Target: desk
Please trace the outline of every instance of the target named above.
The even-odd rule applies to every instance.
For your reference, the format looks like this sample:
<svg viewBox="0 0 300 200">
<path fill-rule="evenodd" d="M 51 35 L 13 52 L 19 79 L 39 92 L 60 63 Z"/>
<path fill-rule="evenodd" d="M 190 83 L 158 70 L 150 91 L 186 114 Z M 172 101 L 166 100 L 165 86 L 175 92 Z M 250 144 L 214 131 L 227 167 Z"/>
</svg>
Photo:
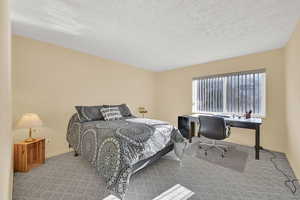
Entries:
<svg viewBox="0 0 300 200">
<path fill-rule="evenodd" d="M 254 118 L 246 119 L 242 118 L 240 119 L 238 118 L 224 117 L 226 124 L 232 127 L 250 129 L 255 130 L 255 157 L 258 161 L 259 159 L 259 153 L 262 148 L 260 145 L 260 125 L 262 124 L 262 120 L 259 118 Z M 178 117 L 178 128 L 184 137 L 188 139 L 191 144 L 192 140 L 193 134 L 195 132 L 196 128 L 196 124 L 200 124 L 199 119 L 199 115 L 202 115 L 200 114 L 193 114 L 191 115 L 183 115 Z"/>
</svg>

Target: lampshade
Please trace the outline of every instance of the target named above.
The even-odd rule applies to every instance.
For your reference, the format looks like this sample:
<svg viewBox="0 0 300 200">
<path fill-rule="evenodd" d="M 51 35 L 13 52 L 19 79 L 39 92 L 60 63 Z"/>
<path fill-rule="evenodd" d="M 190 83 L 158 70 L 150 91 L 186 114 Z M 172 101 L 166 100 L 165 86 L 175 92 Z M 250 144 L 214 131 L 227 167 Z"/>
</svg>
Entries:
<svg viewBox="0 0 300 200">
<path fill-rule="evenodd" d="M 145 107 L 139 107 L 138 109 L 139 113 L 147 113 L 147 111 Z"/>
<path fill-rule="evenodd" d="M 42 126 L 42 122 L 38 115 L 34 113 L 27 113 L 25 114 L 24 114 L 18 122 L 16 126 L 18 128 L 31 128 L 38 127 Z"/>
</svg>

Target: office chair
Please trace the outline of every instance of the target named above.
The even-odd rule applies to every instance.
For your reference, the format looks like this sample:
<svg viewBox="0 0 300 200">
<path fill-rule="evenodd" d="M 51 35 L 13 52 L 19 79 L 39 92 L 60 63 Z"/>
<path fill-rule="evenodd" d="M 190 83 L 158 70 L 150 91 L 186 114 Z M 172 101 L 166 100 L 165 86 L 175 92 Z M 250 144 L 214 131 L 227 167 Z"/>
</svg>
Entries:
<svg viewBox="0 0 300 200">
<path fill-rule="evenodd" d="M 200 123 L 200 127 L 199 131 L 200 135 L 213 140 L 212 143 L 199 142 L 201 143 L 200 144 L 199 148 L 202 148 L 202 143 L 204 147 L 205 146 L 209 146 L 206 148 L 204 148 L 205 154 L 206 156 L 208 150 L 214 148 L 222 153 L 221 155 L 223 158 L 225 154 L 228 150 L 228 147 L 224 145 L 218 144 L 217 145 L 217 140 L 223 140 L 229 137 L 230 133 L 230 126 L 226 126 L 225 120 L 221 117 L 211 116 L 200 115 L 199 118 Z"/>
</svg>

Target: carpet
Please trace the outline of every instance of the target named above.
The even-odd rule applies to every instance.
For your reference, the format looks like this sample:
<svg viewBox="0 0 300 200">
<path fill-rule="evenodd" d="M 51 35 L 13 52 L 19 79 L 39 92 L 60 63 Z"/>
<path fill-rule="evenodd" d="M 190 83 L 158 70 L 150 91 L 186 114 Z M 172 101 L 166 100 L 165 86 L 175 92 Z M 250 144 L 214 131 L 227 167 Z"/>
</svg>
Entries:
<svg viewBox="0 0 300 200">
<path fill-rule="evenodd" d="M 221 157 L 221 153 L 215 149 L 214 148 L 210 149 L 207 151 L 207 155 L 205 155 L 205 152 L 203 148 L 199 149 L 199 142 L 194 142 L 190 147 L 190 151 L 194 152 L 194 156 L 197 158 L 204 160 L 213 164 L 217 165 L 234 170 L 239 172 L 243 172 L 245 169 L 247 163 L 248 155 L 249 155 L 248 151 L 243 151 L 242 149 L 238 148 L 235 146 L 228 143 L 222 143 L 229 147 L 227 152 L 225 153 L 225 157 L 223 158 Z"/>
<path fill-rule="evenodd" d="M 150 166 L 140 171 L 132 177 L 129 189 L 127 194 L 125 200 L 151 200 L 158 196 L 175 185 L 179 184 L 187 188 L 195 193 L 189 200 L 280 200 L 300 200 L 300 194 L 299 190 L 294 196 L 285 186 L 284 183 L 285 178 L 277 171 L 269 160 L 271 156 L 269 153 L 262 151 L 260 160 L 255 160 L 253 147 L 231 144 L 236 150 L 248 153 L 246 164 L 242 172 L 202 159 L 197 158 L 197 151 L 193 152 L 188 152 L 183 158 L 182 162 L 170 159 L 173 155 L 171 153 Z M 111 194 L 105 189 L 104 183 L 91 166 L 85 160 L 80 157 L 74 157 L 72 152 L 48 158 L 45 164 L 26 173 L 14 173 L 13 200 L 101 200 Z M 280 153 L 275 153 L 278 158 L 276 161 L 279 167 L 291 176 L 295 176 L 284 154 Z"/>
</svg>

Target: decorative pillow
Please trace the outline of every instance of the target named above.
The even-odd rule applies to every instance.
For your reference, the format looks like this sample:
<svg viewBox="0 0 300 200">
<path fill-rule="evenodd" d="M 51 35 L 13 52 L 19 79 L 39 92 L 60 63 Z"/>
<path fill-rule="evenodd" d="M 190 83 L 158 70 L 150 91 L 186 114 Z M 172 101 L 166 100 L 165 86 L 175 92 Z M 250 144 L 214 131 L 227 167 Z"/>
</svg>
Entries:
<svg viewBox="0 0 300 200">
<path fill-rule="evenodd" d="M 80 122 L 84 122 L 93 121 L 102 120 L 104 119 L 100 111 L 99 110 L 104 107 L 102 106 L 75 106 L 75 107 L 77 111 Z"/>
<path fill-rule="evenodd" d="M 129 108 L 126 104 L 121 104 L 119 108 L 121 112 L 122 116 L 127 117 L 133 116 Z"/>
<path fill-rule="evenodd" d="M 129 108 L 126 104 L 123 104 L 119 105 L 104 105 L 102 106 L 106 108 L 110 107 L 110 108 L 114 107 L 118 107 L 122 116 L 124 117 L 128 117 L 133 116 Z"/>
<path fill-rule="evenodd" d="M 104 107 L 106 108 L 101 108 L 100 111 L 106 121 L 113 120 L 117 120 L 122 118 L 122 116 L 118 107 Z"/>
</svg>

